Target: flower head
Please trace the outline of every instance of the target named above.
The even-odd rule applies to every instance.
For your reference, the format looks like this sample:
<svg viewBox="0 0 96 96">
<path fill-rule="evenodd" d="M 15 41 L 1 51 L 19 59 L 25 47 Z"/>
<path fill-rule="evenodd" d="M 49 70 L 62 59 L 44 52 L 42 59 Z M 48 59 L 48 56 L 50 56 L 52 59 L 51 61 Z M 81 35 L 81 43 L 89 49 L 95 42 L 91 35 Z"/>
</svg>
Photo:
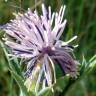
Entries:
<svg viewBox="0 0 96 96">
<path fill-rule="evenodd" d="M 73 48 L 72 46 L 69 46 L 69 44 L 72 40 L 76 39 L 76 36 L 74 37 L 70 40 L 66 42 L 61 41 L 60 38 L 63 32 L 67 21 L 63 19 L 65 8 L 65 6 L 61 6 L 60 10 L 57 14 L 57 12 L 51 13 L 51 7 L 49 6 L 47 11 L 44 5 L 43 3 L 42 6 L 42 13 L 43 13 L 40 17 L 38 14 L 36 10 L 33 12 L 29 9 L 28 10 L 25 14 L 18 14 L 16 15 L 16 19 L 12 20 L 11 21 L 10 23 L 6 24 L 3 30 L 5 30 L 8 36 L 9 35 L 11 37 L 16 39 L 15 43 L 12 39 L 8 39 L 7 36 L 5 40 L 6 45 L 8 45 L 12 51 L 11 55 L 14 56 L 28 60 L 29 60 L 27 66 L 27 70 L 25 73 L 25 75 L 27 79 L 25 83 L 25 85 L 30 81 L 29 86 L 28 84 L 29 91 L 31 85 L 35 80 L 35 83 L 34 83 L 36 87 L 35 89 L 37 90 L 38 86 L 41 81 L 45 84 L 42 85 L 46 86 L 46 85 L 50 87 L 51 86 L 56 82 L 55 72 L 55 68 L 54 66 L 56 62 L 61 68 L 64 73 L 64 74 L 68 74 L 73 77 L 76 77 L 77 73 L 77 66 L 75 61 L 70 54 L 72 52 Z"/>
</svg>

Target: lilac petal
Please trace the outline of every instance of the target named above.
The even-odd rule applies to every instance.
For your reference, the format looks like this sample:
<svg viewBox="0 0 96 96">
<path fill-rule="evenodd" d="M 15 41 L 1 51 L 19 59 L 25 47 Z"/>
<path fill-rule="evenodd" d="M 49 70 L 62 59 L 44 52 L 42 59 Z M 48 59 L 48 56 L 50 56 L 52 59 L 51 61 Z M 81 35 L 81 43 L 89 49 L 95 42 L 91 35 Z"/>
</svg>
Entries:
<svg viewBox="0 0 96 96">
<path fill-rule="evenodd" d="M 69 74 L 73 77 L 76 76 L 77 74 L 77 67 L 75 66 L 77 66 L 75 62 L 74 63 L 74 59 L 69 55 L 70 54 L 65 51 L 60 51 L 62 52 L 58 51 L 56 53 L 55 51 L 55 56 L 53 57 L 58 56 L 54 59 L 57 61 L 61 68 L 64 73 Z M 61 58 L 57 58 L 59 55 Z M 61 56 L 62 56 L 63 57 L 61 57 Z M 74 76 L 73 75 L 74 73 Z"/>
<path fill-rule="evenodd" d="M 51 79 L 52 81 L 51 77 L 51 74 L 49 70 L 50 70 L 49 65 L 48 67 L 49 63 L 47 59 L 47 55 L 45 55 L 44 58 L 44 71 L 47 82 L 48 86 L 50 86 L 52 82 Z"/>
<path fill-rule="evenodd" d="M 61 36 L 65 28 L 67 21 L 68 20 L 63 20 L 65 21 L 61 24 L 59 29 L 61 30 L 58 30 L 57 34 L 56 35 L 56 40 L 60 40 L 59 39 Z"/>
<path fill-rule="evenodd" d="M 48 9 L 49 15 L 49 20 L 51 20 L 51 7 L 49 5 Z"/>
<path fill-rule="evenodd" d="M 44 18 L 49 19 L 47 9 L 46 9 L 44 4 L 42 4 L 42 10 Z"/>
</svg>

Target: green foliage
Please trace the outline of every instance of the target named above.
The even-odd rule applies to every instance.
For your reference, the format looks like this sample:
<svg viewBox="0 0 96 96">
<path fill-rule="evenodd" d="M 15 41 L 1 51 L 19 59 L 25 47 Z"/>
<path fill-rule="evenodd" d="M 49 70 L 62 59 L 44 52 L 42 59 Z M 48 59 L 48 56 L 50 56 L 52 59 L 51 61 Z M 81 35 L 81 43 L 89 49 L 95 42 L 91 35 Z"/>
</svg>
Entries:
<svg viewBox="0 0 96 96">
<path fill-rule="evenodd" d="M 57 73 L 57 82 L 54 86 L 54 93 L 50 88 L 42 89 L 38 94 L 27 92 L 26 86 L 25 88 L 24 83 L 24 79 L 22 71 L 22 68 L 18 60 L 15 57 L 14 61 L 10 60 L 6 51 L 7 48 L 6 47 L 2 42 L 3 42 L 1 38 L 3 37 L 4 33 L 0 31 L 0 76 L 0 96 L 35 96 L 33 95 L 42 96 L 96 96 L 96 51 L 96 12 L 95 14 L 96 7 L 95 0 L 46 0 L 46 6 L 51 5 L 52 7 L 52 11 L 58 11 L 60 8 L 60 6 L 66 4 L 67 8 L 66 9 L 65 18 L 67 18 L 68 22 L 67 27 L 62 37 L 65 41 L 71 38 L 72 36 L 77 35 L 78 35 L 78 38 L 76 42 L 73 43 L 79 45 L 75 52 L 76 56 L 80 63 L 79 69 L 80 67 L 80 74 L 77 79 L 73 79 L 68 76 L 66 76 L 60 77 L 60 72 Z M 7 0 L 7 2 L 4 1 L 6 0 L 0 0 L 0 25 L 4 24 L 10 21 L 10 19 L 12 19 L 14 18 L 12 14 L 14 12 L 25 12 L 29 6 L 33 10 L 35 6 L 34 5 L 34 0 Z M 41 1 L 42 0 L 37 0 L 37 8 L 40 12 Z"/>
</svg>

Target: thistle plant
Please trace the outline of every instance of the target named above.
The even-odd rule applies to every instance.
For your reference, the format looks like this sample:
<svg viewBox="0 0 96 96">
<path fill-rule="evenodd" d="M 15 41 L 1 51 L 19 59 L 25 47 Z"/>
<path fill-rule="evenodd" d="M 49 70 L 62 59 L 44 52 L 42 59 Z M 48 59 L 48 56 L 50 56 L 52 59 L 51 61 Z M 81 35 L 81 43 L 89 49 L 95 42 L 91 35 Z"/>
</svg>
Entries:
<svg viewBox="0 0 96 96">
<path fill-rule="evenodd" d="M 5 44 L 11 49 L 9 56 L 14 57 L 20 58 L 26 61 L 27 67 L 24 76 L 26 79 L 24 85 L 27 87 L 28 91 L 33 91 L 34 89 L 36 93 L 37 92 L 39 91 L 41 87 L 40 85 L 42 85 L 42 88 L 49 87 L 53 89 L 53 87 L 56 82 L 56 74 L 55 65 L 58 64 L 64 74 L 65 75 L 69 74 L 70 77 L 75 78 L 77 77 L 78 73 L 78 64 L 74 57 L 72 55 L 75 46 L 70 45 L 69 43 L 77 38 L 77 36 L 75 36 L 68 41 L 64 42 L 65 41 L 60 40 L 60 38 L 65 29 L 67 20 L 63 18 L 64 16 L 65 8 L 67 7 L 63 6 L 62 5 L 59 12 L 51 12 L 51 8 L 49 5 L 48 9 L 46 8 L 44 4 L 42 4 L 42 15 L 39 16 L 39 15 L 36 9 L 33 13 L 29 8 L 27 12 L 20 14 L 22 13 L 15 14 L 16 18 L 8 23 L 4 25 L 3 29 L 6 33 L 6 35 L 4 39 L 5 40 Z M 34 84 L 35 88 L 32 87 Z"/>
</svg>

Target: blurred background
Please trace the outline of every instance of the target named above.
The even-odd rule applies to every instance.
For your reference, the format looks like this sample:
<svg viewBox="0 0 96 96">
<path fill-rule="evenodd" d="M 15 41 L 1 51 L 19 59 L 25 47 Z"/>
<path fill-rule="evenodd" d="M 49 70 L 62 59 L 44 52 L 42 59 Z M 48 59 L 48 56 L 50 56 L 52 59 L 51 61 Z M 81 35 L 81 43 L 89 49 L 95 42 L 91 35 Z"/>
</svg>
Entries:
<svg viewBox="0 0 96 96">
<path fill-rule="evenodd" d="M 65 18 L 67 18 L 67 26 L 63 35 L 64 36 L 60 37 L 66 41 L 75 35 L 79 36 L 78 37 L 78 39 L 72 44 L 76 44 L 80 45 L 76 48 L 75 52 L 76 58 L 80 63 L 89 62 L 89 61 L 96 53 L 96 0 L 45 0 L 46 7 L 50 5 L 52 7 L 52 11 L 57 11 L 59 10 L 61 5 L 66 5 L 66 10 L 64 19 Z M 62 92 L 62 95 L 55 95 L 58 96 L 96 96 L 96 69 L 89 74 L 85 74 L 82 78 L 78 80 L 67 89 L 65 91 L 67 92 Z M 0 43 L 0 96 L 19 96 L 18 93 L 19 93 L 17 84 L 15 80 L 12 77 L 9 71 L 8 70 L 8 61 L 4 53 L 4 50 Z M 27 9 L 30 8 L 33 10 L 34 10 L 34 4 L 35 4 L 34 0 L 0 0 L 0 25 L 6 24 L 6 23 L 10 21 L 10 19 L 13 19 L 14 17 L 12 14 L 15 12 L 26 12 Z M 41 6 L 42 0 L 37 0 L 37 8 L 41 14 Z M 2 41 L 2 37 L 4 36 L 4 32 L 2 31 L 0 31 L 0 41 Z M 82 75 L 82 71 L 81 69 L 81 73 Z M 96 60 L 95 63 L 96 65 Z M 48 96 L 50 96 L 49 94 Z"/>
</svg>

